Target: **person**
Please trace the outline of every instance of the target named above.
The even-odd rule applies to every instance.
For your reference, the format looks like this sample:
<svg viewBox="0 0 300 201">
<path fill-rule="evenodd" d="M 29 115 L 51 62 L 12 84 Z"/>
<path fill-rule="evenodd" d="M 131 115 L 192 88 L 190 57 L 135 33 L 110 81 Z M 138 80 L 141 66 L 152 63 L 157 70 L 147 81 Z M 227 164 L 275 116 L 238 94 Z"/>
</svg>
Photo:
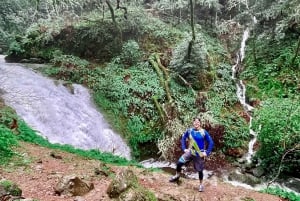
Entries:
<svg viewBox="0 0 300 201">
<path fill-rule="evenodd" d="M 176 182 L 179 180 L 182 166 L 193 160 L 195 170 L 198 171 L 200 184 L 199 188 L 199 192 L 204 191 L 203 180 L 203 173 L 205 158 L 210 155 L 214 145 L 214 143 L 210 135 L 206 130 L 201 127 L 201 122 L 199 117 L 193 119 L 193 128 L 187 129 L 183 134 L 181 141 L 181 147 L 184 153 L 179 159 L 176 165 L 176 175 L 172 176 L 169 181 L 172 182 Z M 188 140 L 188 146 L 186 145 Z M 205 151 L 205 146 L 207 148 Z"/>
</svg>

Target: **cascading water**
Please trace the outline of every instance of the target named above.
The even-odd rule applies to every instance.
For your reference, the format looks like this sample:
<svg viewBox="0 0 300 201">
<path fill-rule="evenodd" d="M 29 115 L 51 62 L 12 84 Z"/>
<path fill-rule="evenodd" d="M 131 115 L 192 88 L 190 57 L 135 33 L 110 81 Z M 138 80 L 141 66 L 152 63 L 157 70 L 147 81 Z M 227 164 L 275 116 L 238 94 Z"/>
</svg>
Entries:
<svg viewBox="0 0 300 201">
<path fill-rule="evenodd" d="M 0 57 L 0 93 L 6 104 L 14 108 L 19 116 L 29 125 L 41 135 L 45 137 L 52 143 L 68 144 L 80 149 L 97 149 L 103 152 L 109 152 L 130 159 L 130 150 L 123 139 L 119 135 L 113 131 L 100 113 L 96 109 L 91 100 L 88 90 L 80 85 L 74 84 L 71 86 L 71 90 L 64 86 L 63 84 L 45 77 L 19 64 L 5 63 L 3 54 Z"/>
<path fill-rule="evenodd" d="M 251 163 L 251 159 L 254 153 L 255 153 L 253 148 L 255 143 L 257 139 L 257 133 L 251 129 L 252 125 L 252 119 L 251 112 L 254 108 L 248 104 L 246 102 L 246 88 L 242 80 L 239 80 L 237 77 L 238 73 L 240 73 L 242 62 L 244 58 L 245 54 L 245 52 L 246 42 L 249 36 L 249 28 L 247 28 L 244 32 L 243 37 L 241 42 L 241 46 L 239 51 L 237 54 L 236 63 L 232 67 L 232 78 L 234 81 L 236 85 L 237 89 L 236 93 L 239 100 L 245 111 L 249 118 L 249 132 L 253 137 L 250 141 L 248 145 L 248 152 L 244 155 L 244 159 L 245 159 L 247 163 Z M 254 186 L 254 187 L 247 184 L 236 181 L 233 180 L 229 181 L 226 174 L 224 178 L 224 180 L 236 186 L 241 186 L 246 188 L 259 190 L 267 188 L 267 184 L 263 183 Z M 297 192 L 293 190 L 288 187 L 283 183 L 280 184 L 275 182 L 269 186 L 275 187 L 279 187 L 288 191 L 296 193 Z M 242 174 L 238 169 L 234 172 L 237 174 Z M 253 19 L 254 24 L 257 22 L 255 16 Z M 291 178 L 291 181 L 295 181 L 298 179 Z M 260 125 L 258 130 L 260 130 Z"/>
<path fill-rule="evenodd" d="M 232 79 L 235 81 L 237 89 L 236 93 L 239 100 L 250 120 L 249 123 L 249 131 L 250 133 L 253 137 L 251 141 L 249 142 L 248 147 L 248 152 L 245 156 L 246 161 L 249 163 L 251 162 L 251 158 L 254 153 L 253 148 L 256 141 L 256 139 L 257 133 L 255 132 L 251 129 L 252 125 L 252 119 L 251 112 L 254 108 L 248 104 L 246 102 L 246 88 L 242 80 L 237 79 L 237 74 L 239 73 L 241 66 L 243 60 L 245 56 L 245 52 L 246 42 L 249 37 L 249 28 L 247 28 L 244 32 L 239 52 L 237 54 L 236 62 L 234 66 L 233 64 L 232 71 Z"/>
</svg>

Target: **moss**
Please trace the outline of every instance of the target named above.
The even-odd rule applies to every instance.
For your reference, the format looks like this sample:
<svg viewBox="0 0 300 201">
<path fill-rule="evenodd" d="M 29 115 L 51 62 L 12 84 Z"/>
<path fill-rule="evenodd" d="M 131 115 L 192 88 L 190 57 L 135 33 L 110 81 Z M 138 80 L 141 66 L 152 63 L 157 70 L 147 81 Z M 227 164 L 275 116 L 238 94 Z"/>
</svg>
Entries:
<svg viewBox="0 0 300 201">
<path fill-rule="evenodd" d="M 0 185 L 4 187 L 5 191 L 11 195 L 16 196 L 20 196 L 22 195 L 22 191 L 17 185 L 12 182 L 8 180 L 3 180 L 5 181 L 1 181 L 0 184 Z"/>
</svg>

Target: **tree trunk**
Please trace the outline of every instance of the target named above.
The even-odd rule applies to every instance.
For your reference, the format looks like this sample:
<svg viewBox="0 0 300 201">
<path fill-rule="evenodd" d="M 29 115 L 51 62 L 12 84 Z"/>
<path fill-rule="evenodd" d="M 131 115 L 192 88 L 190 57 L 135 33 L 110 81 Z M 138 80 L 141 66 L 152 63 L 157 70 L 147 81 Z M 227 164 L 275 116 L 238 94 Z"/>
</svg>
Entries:
<svg viewBox="0 0 300 201">
<path fill-rule="evenodd" d="M 190 7 L 191 17 L 191 21 L 192 35 L 192 40 L 194 41 L 196 36 L 195 35 L 194 19 L 194 7 L 193 0 L 190 0 Z"/>
<path fill-rule="evenodd" d="M 115 18 L 114 11 L 114 10 L 111 4 L 110 0 L 106 0 L 106 4 L 108 5 L 111 15 L 113 23 L 116 25 L 117 25 Z"/>
<path fill-rule="evenodd" d="M 296 59 L 297 58 L 300 47 L 300 37 L 299 35 L 297 47 L 295 53 L 295 54 L 291 62 L 290 66 L 293 68 L 295 67 L 293 67 Z M 299 66 L 298 67 L 299 69 Z"/>
<path fill-rule="evenodd" d="M 195 39 L 196 36 L 195 35 L 194 19 L 194 7 L 193 0 L 190 0 L 190 7 L 191 23 L 192 35 L 192 39 L 189 43 L 187 55 L 187 60 L 189 63 L 191 59 L 191 55 L 193 46 Z"/>
</svg>

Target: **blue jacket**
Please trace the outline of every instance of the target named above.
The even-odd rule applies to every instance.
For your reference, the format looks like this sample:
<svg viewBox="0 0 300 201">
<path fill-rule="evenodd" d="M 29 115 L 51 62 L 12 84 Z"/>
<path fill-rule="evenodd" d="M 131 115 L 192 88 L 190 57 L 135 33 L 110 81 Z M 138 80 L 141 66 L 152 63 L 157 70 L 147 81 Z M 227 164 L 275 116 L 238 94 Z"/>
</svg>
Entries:
<svg viewBox="0 0 300 201">
<path fill-rule="evenodd" d="M 190 141 L 190 137 L 192 137 L 194 139 L 201 151 L 205 151 L 207 155 L 208 157 L 211 152 L 213 148 L 214 144 L 214 143 L 209 133 L 204 129 L 203 130 L 205 134 L 203 138 L 203 134 L 201 134 L 201 132 L 193 128 L 189 129 L 183 134 L 181 141 L 182 150 L 183 150 L 187 149 L 186 142 L 188 138 Z M 205 150 L 205 140 L 207 143 L 207 149 Z"/>
</svg>

